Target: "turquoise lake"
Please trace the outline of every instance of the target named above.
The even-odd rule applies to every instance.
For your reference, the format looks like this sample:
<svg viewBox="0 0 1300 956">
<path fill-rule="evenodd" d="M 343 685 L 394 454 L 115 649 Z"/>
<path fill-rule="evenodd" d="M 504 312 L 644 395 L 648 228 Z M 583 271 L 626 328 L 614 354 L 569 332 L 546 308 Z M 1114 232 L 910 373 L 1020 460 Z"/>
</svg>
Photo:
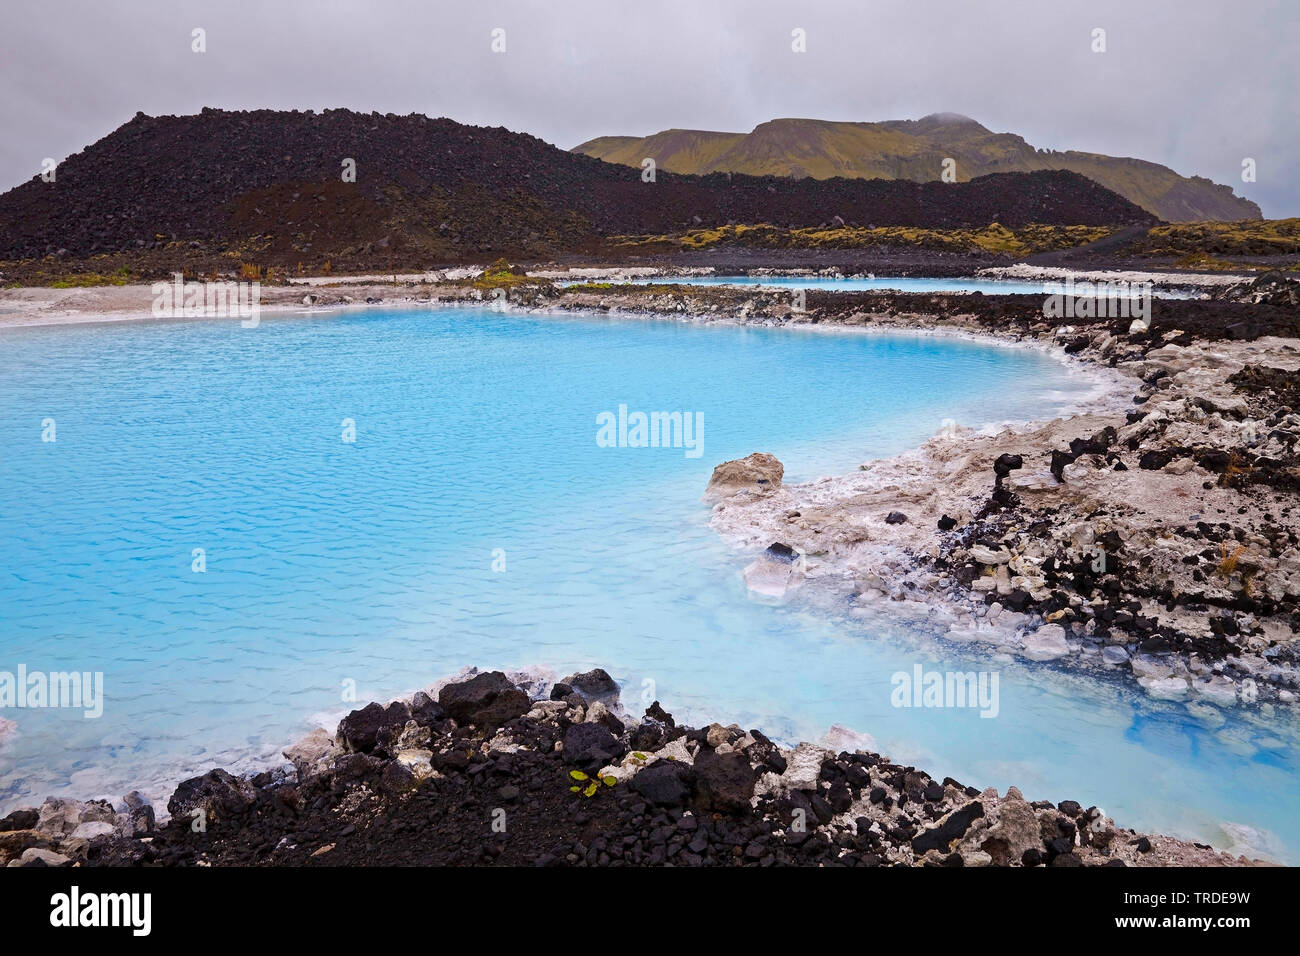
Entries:
<svg viewBox="0 0 1300 956">
<path fill-rule="evenodd" d="M 753 555 L 737 552 L 711 530 L 700 496 L 716 463 L 762 450 L 778 455 L 791 482 L 842 472 L 919 444 L 949 418 L 970 424 L 1050 417 L 1080 398 L 1090 382 L 1044 353 L 929 335 L 873 335 L 503 312 L 482 308 L 387 308 L 268 318 L 251 330 L 234 321 L 146 322 L 0 330 L 0 669 L 103 671 L 106 705 L 98 720 L 70 710 L 0 709 L 17 727 L 0 745 L 0 814 L 52 794 L 117 797 L 137 786 L 163 803 L 178 779 L 210 768 L 259 769 L 315 724 L 346 711 L 340 687 L 353 680 L 360 702 L 404 694 L 463 667 L 608 668 L 635 712 L 645 684 L 680 721 L 733 720 L 789 742 L 819 737 L 832 723 L 870 734 L 881 752 L 977 787 L 1018 785 L 1029 799 L 1075 799 L 1102 807 L 1122 825 L 1182 835 L 1296 862 L 1300 855 L 1296 730 L 1229 717 L 1223 728 L 1196 723 L 1181 704 L 1151 701 L 1116 683 L 1063 675 L 1049 667 L 999 664 L 885 620 L 850 620 L 844 608 L 762 604 L 748 598 L 740 572 Z M 890 675 L 915 666 L 1000 673 L 1000 713 L 892 708 Z M 619 409 L 697 413 L 704 424 L 700 457 L 678 448 L 599 447 L 596 416 Z M 56 423 L 56 441 L 41 441 L 46 419 Z"/>
</svg>

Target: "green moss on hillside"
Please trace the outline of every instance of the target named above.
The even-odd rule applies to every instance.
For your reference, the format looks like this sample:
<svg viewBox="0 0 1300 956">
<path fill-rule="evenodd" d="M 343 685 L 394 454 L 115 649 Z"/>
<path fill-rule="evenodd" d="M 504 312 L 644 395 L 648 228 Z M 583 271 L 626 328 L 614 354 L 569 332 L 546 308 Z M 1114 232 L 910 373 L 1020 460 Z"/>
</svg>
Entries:
<svg viewBox="0 0 1300 956">
<path fill-rule="evenodd" d="M 978 251 L 1019 256 L 1077 247 L 1103 238 L 1112 231 L 1107 227 L 1031 225 L 1014 230 L 995 223 L 981 230 L 938 230 L 908 227 L 786 229 L 766 224 L 729 226 L 697 230 L 674 236 L 617 237 L 612 241 L 617 248 L 646 251 L 669 248 L 692 251 L 727 245 L 775 249 L 855 249 L 875 246 L 910 247 L 957 252 Z"/>
<path fill-rule="evenodd" d="M 940 179 L 945 159 L 953 159 L 958 182 L 993 173 L 1064 169 L 1082 174 L 1168 222 L 1258 219 L 1261 213 L 1254 203 L 1233 195 L 1231 188 L 1200 177 L 1183 177 L 1168 167 L 1138 159 L 1075 151 L 1040 150 L 1011 133 L 994 133 L 973 120 L 951 114 L 938 114 L 915 121 L 863 123 L 781 118 L 761 124 L 748 134 L 691 130 L 668 130 L 645 137 L 601 137 L 580 145 L 574 150 L 612 162 L 639 167 L 645 157 L 654 157 L 660 169 L 680 173 L 732 172 L 757 175 L 902 179 L 929 181 Z"/>
</svg>

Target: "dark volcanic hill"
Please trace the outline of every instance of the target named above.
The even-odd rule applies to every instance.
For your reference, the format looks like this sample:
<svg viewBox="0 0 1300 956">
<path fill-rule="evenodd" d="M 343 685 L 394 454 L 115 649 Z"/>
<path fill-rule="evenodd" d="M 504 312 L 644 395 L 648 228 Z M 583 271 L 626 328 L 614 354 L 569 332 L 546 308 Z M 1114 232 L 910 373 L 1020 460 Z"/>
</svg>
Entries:
<svg viewBox="0 0 1300 956">
<path fill-rule="evenodd" d="M 656 235 L 735 222 L 807 227 L 827 223 L 979 228 L 995 221 L 1012 227 L 1030 223 L 1103 225 L 1152 224 L 1156 217 L 1079 174 L 1061 171 L 995 174 L 956 184 L 836 178 L 821 180 L 719 173 L 697 176 L 659 172 L 656 183 L 641 182 L 640 170 L 565 151 L 525 134 L 415 115 L 205 110 L 200 115 L 151 117 L 142 114 L 59 165 L 53 184 L 36 177 L 0 196 L 0 258 L 75 257 L 188 243 L 211 250 L 249 249 L 264 263 L 288 264 L 377 253 L 446 261 L 473 260 L 494 254 L 544 254 L 581 248 L 609 235 Z M 356 160 L 356 183 L 340 179 L 345 158 Z"/>
</svg>

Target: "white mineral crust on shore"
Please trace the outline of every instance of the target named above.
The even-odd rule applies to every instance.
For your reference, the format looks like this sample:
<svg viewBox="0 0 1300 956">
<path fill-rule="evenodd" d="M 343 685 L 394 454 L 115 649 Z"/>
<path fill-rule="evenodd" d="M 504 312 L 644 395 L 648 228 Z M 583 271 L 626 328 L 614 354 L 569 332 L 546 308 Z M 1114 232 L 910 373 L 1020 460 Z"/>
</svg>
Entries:
<svg viewBox="0 0 1300 956">
<path fill-rule="evenodd" d="M 1125 561 L 1158 584 L 1186 579 L 1206 548 L 1205 540 L 1173 534 L 1175 528 L 1227 521 L 1240 528 L 1264 525 L 1291 500 L 1283 491 L 1243 496 L 1185 455 L 1174 455 L 1162 468 L 1138 468 L 1136 459 L 1149 447 L 1222 447 L 1256 434 L 1255 454 L 1286 454 L 1268 444 L 1271 426 L 1237 421 L 1247 407 L 1227 378 L 1248 365 L 1300 369 L 1300 341 L 1266 337 L 1253 341 L 1204 341 L 1165 345 L 1110 368 L 1091 366 L 1102 388 L 1085 411 L 1049 421 L 980 429 L 949 426 L 911 452 L 866 463 L 855 473 L 715 496 L 711 526 L 739 548 L 753 552 L 778 542 L 807 556 L 801 590 L 851 591 L 854 616 L 878 604 L 890 619 L 922 622 L 955 641 L 983 643 L 999 653 L 1019 646 L 1022 659 L 1123 670 L 1130 666 L 1143 691 L 1161 700 L 1202 697 L 1223 707 L 1248 698 L 1240 689 L 1242 671 L 1260 679 L 1279 672 L 1263 652 L 1297 640 L 1283 617 L 1241 620 L 1262 632 L 1232 637 L 1241 652 L 1232 659 L 1237 678 L 1223 672 L 1202 680 L 1207 665 L 1173 655 L 1140 655 L 1134 639 L 1114 629 L 1106 639 L 1092 638 L 1092 621 L 1064 626 L 1004 609 L 1003 597 L 1020 590 L 1038 601 L 1050 596 L 1039 564 L 1054 553 L 1094 554 L 1098 537 L 1113 532 L 1123 542 Z M 1003 480 L 1026 512 L 1054 514 L 1050 529 L 1020 537 L 1020 553 L 976 543 L 956 550 L 936 525 L 945 514 L 961 529 L 989 500 L 994 481 L 993 461 L 1003 454 L 1023 456 L 1023 464 Z M 1300 598 L 1300 548 L 1271 553 L 1267 539 L 1247 534 L 1232 557 L 1238 573 L 1250 573 L 1254 592 L 1279 602 Z M 1118 433 L 1111 447 L 1129 461 L 1126 469 L 1114 469 L 1101 455 L 1081 454 L 1056 477 L 1046 468 L 1052 452 L 1109 427 Z M 1209 614 L 1142 598 L 1141 615 L 1194 637 L 1212 638 Z M 927 571 L 927 562 L 947 547 L 951 565 L 964 559 L 982 569 L 966 589 L 945 575 Z M 1229 603 L 1241 585 L 1209 567 L 1203 583 L 1182 585 Z M 760 557 L 746 569 L 746 582 L 785 596 L 790 588 Z M 1123 417 L 1136 390 L 1149 394 L 1141 419 L 1130 424 Z M 1157 426 L 1164 430 L 1155 444 L 1129 448 L 1128 441 L 1144 442 Z M 1277 700 L 1289 704 L 1296 696 L 1283 687 Z M 1100 333 L 1104 351 L 1121 345 Z M 886 521 L 892 511 L 907 516 L 905 521 Z"/>
</svg>

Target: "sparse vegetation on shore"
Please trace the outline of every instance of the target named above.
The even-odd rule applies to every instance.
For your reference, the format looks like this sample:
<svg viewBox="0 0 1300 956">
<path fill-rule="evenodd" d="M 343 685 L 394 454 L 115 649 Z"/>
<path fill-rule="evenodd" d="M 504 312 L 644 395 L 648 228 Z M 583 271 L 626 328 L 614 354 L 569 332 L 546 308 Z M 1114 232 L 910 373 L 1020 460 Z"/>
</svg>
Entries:
<svg viewBox="0 0 1300 956">
<path fill-rule="evenodd" d="M 835 226 L 791 229 L 763 223 L 754 225 L 733 224 L 711 229 L 700 229 L 672 235 L 615 237 L 610 241 L 614 248 L 631 252 L 639 249 L 695 251 L 729 245 L 763 249 L 861 249 L 875 246 L 920 248 L 956 252 L 978 251 L 988 253 L 1021 256 L 1082 246 L 1109 236 L 1115 230 L 1103 226 L 1055 225 L 1033 224 L 1012 230 L 996 222 L 982 229 L 934 229 L 902 226 L 868 227 Z"/>
</svg>

